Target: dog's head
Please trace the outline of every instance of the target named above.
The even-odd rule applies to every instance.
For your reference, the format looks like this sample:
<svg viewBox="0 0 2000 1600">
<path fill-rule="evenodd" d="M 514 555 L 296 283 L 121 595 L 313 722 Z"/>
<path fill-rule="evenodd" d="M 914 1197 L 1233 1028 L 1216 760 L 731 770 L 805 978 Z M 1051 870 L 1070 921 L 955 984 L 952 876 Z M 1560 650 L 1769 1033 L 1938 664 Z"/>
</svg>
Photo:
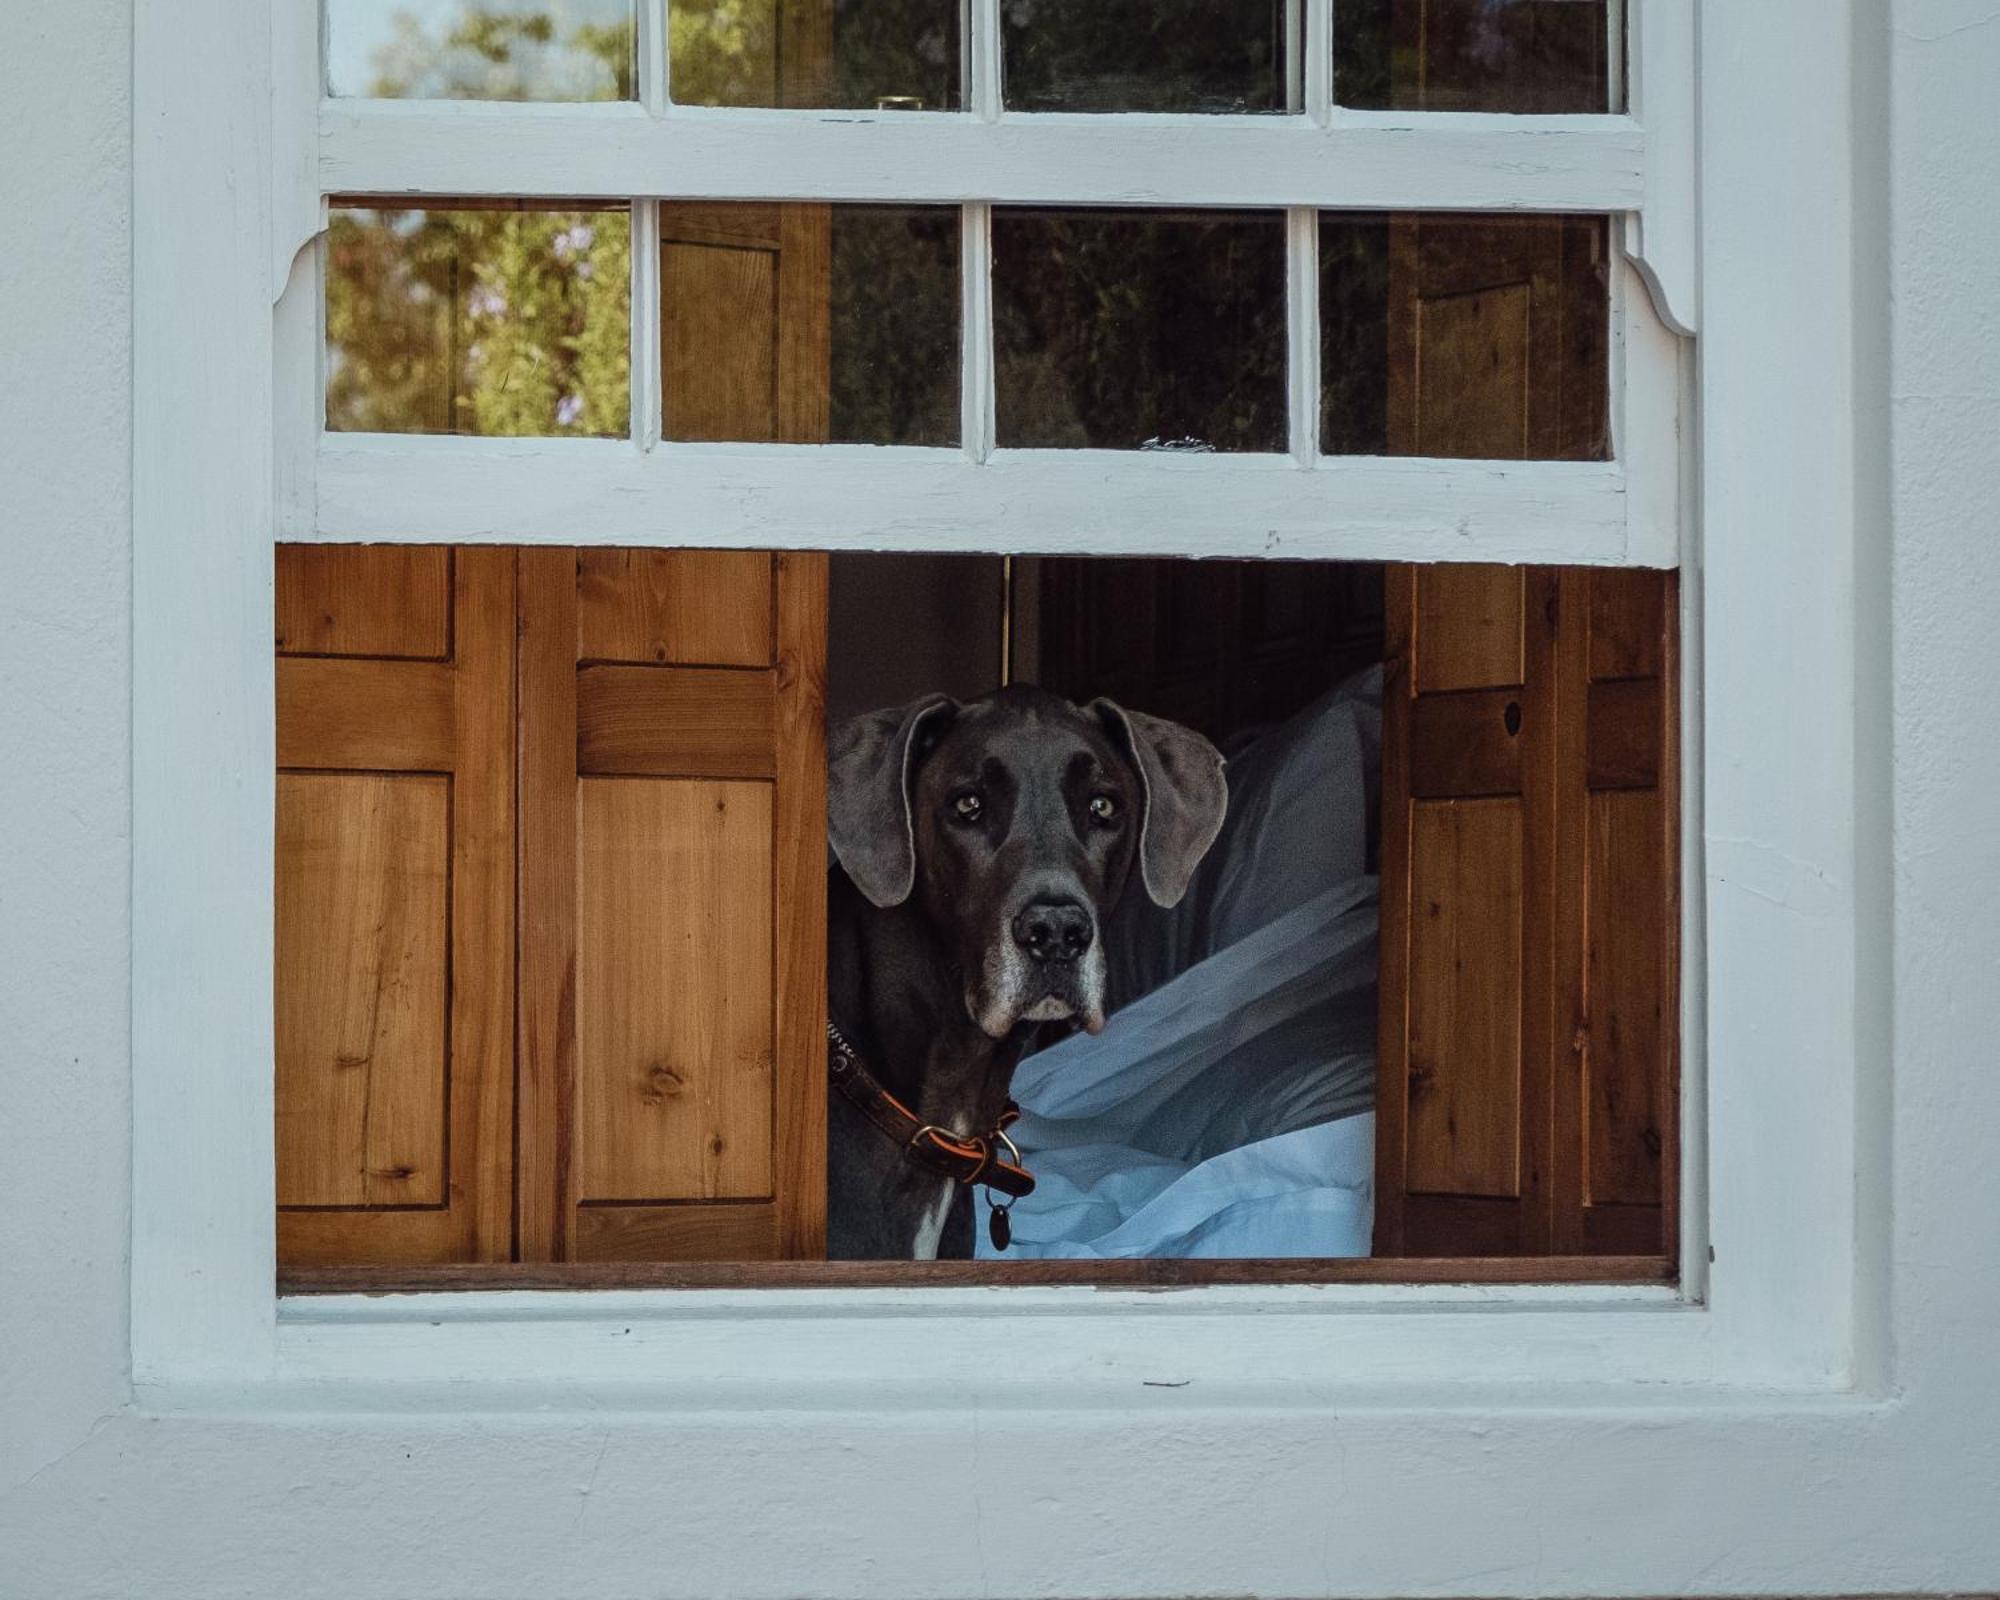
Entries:
<svg viewBox="0 0 2000 1600">
<path fill-rule="evenodd" d="M 997 1039 L 1021 1022 L 1075 1018 L 1092 1033 L 1104 1026 L 1105 965 L 1100 930 L 1135 867 L 1148 895 L 1161 906 L 1176 905 L 1221 826 L 1227 800 L 1222 758 L 1211 743 L 1186 727 L 1098 700 L 1083 708 L 1039 689 L 1011 687 L 965 705 L 937 695 L 855 718 L 836 731 L 830 745 L 829 826 L 835 857 L 863 895 L 881 908 L 914 900 L 959 962 L 968 1012 L 981 1029 Z"/>
</svg>

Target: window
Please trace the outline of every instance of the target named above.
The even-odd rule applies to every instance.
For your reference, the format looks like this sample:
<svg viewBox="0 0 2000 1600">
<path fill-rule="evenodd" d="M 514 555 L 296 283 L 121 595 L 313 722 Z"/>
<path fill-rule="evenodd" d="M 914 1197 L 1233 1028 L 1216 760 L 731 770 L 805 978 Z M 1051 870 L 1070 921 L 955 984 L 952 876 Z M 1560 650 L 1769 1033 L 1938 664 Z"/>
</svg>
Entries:
<svg viewBox="0 0 2000 1600">
<path fill-rule="evenodd" d="M 814 863 L 813 706 L 786 701 L 825 667 L 823 547 L 1018 551 L 1070 638 L 1111 630 L 1121 608 L 1068 552 L 1342 558 L 1373 574 L 1388 663 L 1377 859 L 1384 875 L 1378 1257 L 1547 1256 L 1549 1275 L 1662 1276 L 1677 1251 L 1678 623 L 1680 340 L 1656 312 L 1676 302 L 1679 150 L 1614 116 L 1540 124 L 1533 113 L 1603 112 L 1627 99 L 1623 9 L 1584 2 L 1203 8 L 1199 32 L 1130 7 L 432 5 L 330 0 L 324 244 L 281 308 L 278 378 L 295 478 L 279 572 L 280 863 L 279 934 L 279 1250 L 296 1283 L 338 1284 L 355 1263 L 812 1258 L 818 1237 L 816 984 Z M 718 969 L 769 968 L 757 994 L 683 973 L 721 1017 L 767 1017 L 723 1049 L 760 1064 L 745 1077 L 651 1064 L 635 979 L 597 995 L 660 1099 L 701 1099 L 684 1162 L 591 1111 L 578 1018 L 624 957 L 592 935 L 634 911 L 591 902 L 593 840 L 615 886 L 644 839 L 742 866 L 713 911 Z M 320 932 L 359 917 L 353 884 L 374 883 L 412 925 L 374 923 L 367 1047 L 348 1048 Z M 442 694 L 437 749 L 382 752 L 355 732 L 370 695 L 393 741 L 421 742 L 404 708 Z M 479 734 L 464 685 L 483 673 L 520 714 Z M 1476 135 L 1367 108 L 1493 112 Z M 706 783 L 723 824 L 668 815 Z M 644 772 L 682 780 L 653 794 L 597 779 Z M 1164 567 L 1162 595 L 1211 605 Z M 318 361 L 324 414 L 305 413 Z"/>
<path fill-rule="evenodd" d="M 162 1466 L 211 1457 L 222 1427 L 244 1483 L 313 1478 L 333 1450 L 366 1468 L 327 1514 L 374 1526 L 386 1482 L 412 1520 L 466 1535 L 422 1545 L 440 1574 L 484 1553 L 488 1587 L 563 1585 L 571 1553 L 524 1558 L 554 1471 L 593 1490 L 586 1534 L 611 1493 L 644 1499 L 699 1452 L 691 1516 L 838 1476 L 862 1455 L 963 1509 L 946 1533 L 1006 1564 L 1015 1588 L 1064 1587 L 1105 1517 L 1158 1531 L 1129 1588 L 1242 1587 L 1247 1553 L 1201 1519 L 1159 1518 L 1160 1488 L 1208 1483 L 1220 1458 L 1296 1463 L 1249 1486 L 1277 1496 L 1258 1525 L 1305 1530 L 1258 1546 L 1250 1580 L 1274 1590 L 1318 1581 L 1329 1487 L 1379 1485 L 1338 1528 L 1341 1571 L 1353 1586 L 1450 1589 L 1493 1563 L 1495 1528 L 1517 1530 L 1498 1559 L 1580 1590 L 1660 1587 L 1661 1540 L 1611 1548 L 1588 1519 L 1523 1517 L 1525 1482 L 1546 1505 L 1596 1506 L 1605 1486 L 1669 1480 L 1684 1464 L 1723 1523 L 1770 1474 L 1773 1442 L 1810 1436 L 1828 1460 L 1868 1460 L 1911 1415 L 1888 1399 L 1886 939 L 1886 820 L 1856 807 L 1888 786 L 1853 696 L 1874 669 L 1870 502 L 1847 461 L 1870 386 L 1855 374 L 1856 246 L 1880 231 L 1850 153 L 1873 126 L 1849 56 L 1856 35 L 1796 0 L 1702 12 L 1700 365 L 1682 433 L 1701 466 L 1680 582 L 1702 694 L 1686 699 L 1688 1166 L 1682 1285 L 1226 1285 L 1138 1290 L 924 1288 L 556 1294 L 470 1295 L 275 1297 L 272 1279 L 272 524 L 287 541 L 493 542 L 504 520 L 576 543 L 619 525 L 629 546 L 735 525 L 740 546 L 859 544 L 863 518 L 824 471 L 818 521 L 761 466 L 735 480 L 799 532 L 732 524 L 736 495 L 693 445 L 678 509 L 604 440 L 553 440 L 549 458 L 598 455 L 592 473 L 506 474 L 520 440 L 402 439 L 361 472 L 318 464 L 321 388 L 285 387 L 274 451 L 271 305 L 327 194 L 371 193 L 344 104 L 319 105 L 313 8 L 139 8 L 135 46 L 135 379 L 131 1342 L 139 1412 Z M 1472 540 L 1492 559 L 1560 562 L 1547 465 L 1413 470 L 1419 505 L 1389 516 L 1375 457 L 1331 471 L 1353 559 L 1438 558 Z M 1675 68 L 1667 31 L 1687 7 L 1634 7 L 1630 112 L 1609 186 L 1632 201 L 1694 129 L 1659 92 L 1677 82 L 1692 116 L 1692 40 Z M 1053 489 L 991 458 L 1001 499 L 960 499 L 946 536 L 998 550 L 1053 510 L 1100 546 L 1134 487 L 1075 472 Z M 1330 209 L 1492 204 L 1543 184 L 1524 167 L 1480 193 L 1442 194 L 1438 170 L 1346 160 L 1297 189 Z M 859 1554 L 777 1544 L 763 1567 L 775 1586 L 863 1588 L 900 1532 L 894 1507 L 861 1498 Z M 630 1586 L 675 1535 L 628 1517 L 591 1572 Z M 1632 409 L 1660 392 L 1620 380 L 1610 483 L 1645 501 L 1645 484 Z M 1672 215 L 1650 188 L 1642 260 L 1680 319 Z M 1444 1463 L 1470 1510 L 1444 1524 L 1399 1493 Z M 1045 1519 L 1051 1491 L 1097 1516 L 996 1545 L 994 1518 Z M 1245 206 L 1259 163 L 1241 162 L 1236 191 L 1152 185 L 1165 203 Z M 311 283 L 278 306 L 284 349 L 313 351 Z M 692 1539 L 694 1582 L 729 1582 L 740 1541 Z M 1223 536 L 1254 557 L 1275 523 L 1242 496 Z M 1563 528 L 1627 525 L 1605 493 L 1561 508 Z M 580 159 L 555 191 L 545 170 L 483 191 L 578 197 Z M 1665 1404 L 1685 1448 L 1661 1461 L 1650 1426 Z M 413 103 L 409 164 L 440 154 Z M 1174 538 L 1176 499 L 1153 495 L 1141 509 Z M 1159 1446 L 1160 1475 L 1129 1472 L 1133 1442 Z M 604 182 L 593 193 L 656 193 L 664 180 Z M 1009 198 L 1047 206 L 1078 198 L 1049 186 Z M 389 495 L 402 450 L 430 456 Z M 1557 488 L 1604 465 L 1554 462 Z M 953 493 L 943 473 L 922 486 L 934 510 Z M 556 107 L 616 124 L 626 107 Z M 118 1118 L 76 1136 L 118 1145 Z M 432 195 L 474 186 L 433 170 Z M 790 168 L 811 178 L 818 132 Z"/>
</svg>

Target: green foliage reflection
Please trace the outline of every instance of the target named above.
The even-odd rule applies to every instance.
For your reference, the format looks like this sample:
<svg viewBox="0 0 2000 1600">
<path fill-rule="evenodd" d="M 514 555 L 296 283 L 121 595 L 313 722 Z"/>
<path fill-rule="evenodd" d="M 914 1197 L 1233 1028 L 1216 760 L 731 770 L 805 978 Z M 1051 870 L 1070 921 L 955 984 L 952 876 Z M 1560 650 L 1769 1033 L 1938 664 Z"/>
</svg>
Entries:
<svg viewBox="0 0 2000 1600">
<path fill-rule="evenodd" d="M 627 213 L 505 209 L 373 210 L 336 210 L 329 233 L 326 283 L 327 425 L 332 430 L 503 435 L 625 435 L 629 405 L 630 227 Z"/>
<path fill-rule="evenodd" d="M 441 19 L 439 5 L 398 7 L 386 17 L 387 33 L 366 55 L 372 72 L 365 86 L 338 82 L 343 52 L 336 52 L 334 93 L 360 93 L 377 98 L 464 98 L 509 101 L 624 101 L 635 97 L 635 34 L 630 0 L 467 0 Z M 336 39 L 344 28 L 365 28 L 360 0 L 352 8 L 336 4 L 330 19 Z"/>
</svg>

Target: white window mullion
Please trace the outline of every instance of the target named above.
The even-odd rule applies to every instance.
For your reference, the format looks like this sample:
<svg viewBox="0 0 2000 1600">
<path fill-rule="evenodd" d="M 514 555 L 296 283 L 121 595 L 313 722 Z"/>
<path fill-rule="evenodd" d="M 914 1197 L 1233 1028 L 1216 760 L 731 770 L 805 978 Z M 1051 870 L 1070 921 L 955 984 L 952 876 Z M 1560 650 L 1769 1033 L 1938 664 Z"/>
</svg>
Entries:
<svg viewBox="0 0 2000 1600">
<path fill-rule="evenodd" d="M 970 203 L 961 209 L 962 313 L 961 356 L 961 438 L 965 454 L 976 463 L 985 461 L 995 446 L 995 398 L 991 280 L 991 206 Z"/>
<path fill-rule="evenodd" d="M 1286 213 L 1287 249 L 1289 446 L 1295 460 L 1302 466 L 1312 466 L 1318 455 L 1321 377 L 1320 366 L 1321 341 L 1318 245 L 1319 212 L 1311 208 L 1294 208 Z"/>
<path fill-rule="evenodd" d="M 643 0 L 637 5 L 636 48 L 637 91 L 640 103 L 651 115 L 658 117 L 666 111 L 669 103 L 668 27 L 667 0 Z"/>
<path fill-rule="evenodd" d="M 1303 33 L 1299 35 L 1303 69 L 1300 83 L 1303 111 L 1314 126 L 1323 127 L 1330 123 L 1333 103 L 1332 67 L 1333 51 L 1333 0 L 1293 0 L 1303 6 Z"/>
<path fill-rule="evenodd" d="M 965 14 L 969 72 L 964 88 L 967 108 L 983 123 L 993 123 L 1002 112 L 1002 57 L 1000 0 L 970 0 Z"/>
<path fill-rule="evenodd" d="M 632 348 L 630 354 L 631 437 L 643 450 L 660 443 L 663 428 L 662 339 L 660 203 L 648 197 L 633 202 L 631 221 Z"/>
<path fill-rule="evenodd" d="M 643 450 L 651 449 L 662 437 L 661 271 L 660 206 L 651 193 L 640 192 L 633 201 L 631 217 L 631 328 L 630 375 L 631 439 Z M 651 118 L 663 118 L 669 110 L 668 0 L 641 0 L 636 7 L 636 86 L 640 104 Z"/>
</svg>

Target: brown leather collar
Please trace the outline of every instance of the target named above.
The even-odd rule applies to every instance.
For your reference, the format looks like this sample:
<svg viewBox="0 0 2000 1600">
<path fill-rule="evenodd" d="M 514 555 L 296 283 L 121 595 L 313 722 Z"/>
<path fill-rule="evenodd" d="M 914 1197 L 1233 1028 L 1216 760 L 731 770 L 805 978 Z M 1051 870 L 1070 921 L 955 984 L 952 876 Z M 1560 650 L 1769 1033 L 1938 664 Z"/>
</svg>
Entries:
<svg viewBox="0 0 2000 1600">
<path fill-rule="evenodd" d="M 1036 1180 L 1019 1161 L 1019 1152 L 1004 1130 L 1019 1118 L 1019 1110 L 1010 1100 L 996 1124 L 984 1135 L 960 1136 L 936 1125 L 923 1122 L 872 1076 L 859 1054 L 830 1021 L 827 1026 L 829 1078 L 834 1087 L 912 1160 L 931 1171 L 965 1185 L 981 1184 L 1016 1199 L 1033 1192 Z"/>
</svg>

